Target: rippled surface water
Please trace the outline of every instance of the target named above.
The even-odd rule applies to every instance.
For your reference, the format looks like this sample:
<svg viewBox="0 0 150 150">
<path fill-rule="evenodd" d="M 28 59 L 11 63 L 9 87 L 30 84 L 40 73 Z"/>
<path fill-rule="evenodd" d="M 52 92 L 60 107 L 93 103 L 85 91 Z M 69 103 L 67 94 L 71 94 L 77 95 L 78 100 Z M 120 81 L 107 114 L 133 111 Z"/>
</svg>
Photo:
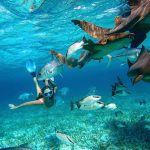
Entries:
<svg viewBox="0 0 150 150">
<path fill-rule="evenodd" d="M 48 51 L 52 49 L 61 52 L 65 54 L 69 46 L 73 43 L 81 40 L 83 36 L 90 37 L 78 27 L 71 22 L 72 19 L 80 19 L 88 21 L 101 26 L 109 28 L 114 27 L 114 20 L 115 16 L 119 15 L 122 5 L 119 0 L 42 0 L 35 0 L 37 8 L 33 13 L 30 9 L 32 1 L 28 0 L 24 4 L 22 0 L 0 0 L 0 96 L 1 102 L 0 109 L 0 148 L 2 147 L 2 143 L 6 146 L 14 146 L 14 143 L 20 144 L 28 142 L 30 146 L 38 150 L 42 149 L 45 150 L 49 148 L 46 141 L 43 140 L 45 136 L 51 134 L 55 127 L 64 131 L 75 138 L 77 143 L 82 147 L 87 147 L 87 150 L 99 150 L 102 140 L 106 140 L 109 135 L 113 140 L 108 142 L 105 146 L 101 146 L 101 149 L 105 149 L 112 145 L 115 145 L 113 150 L 117 147 L 122 150 L 123 149 L 135 150 L 134 146 L 140 150 L 142 150 L 142 145 L 147 150 L 148 150 L 150 146 L 147 141 L 139 141 L 145 135 L 150 136 L 149 130 L 145 129 L 143 123 L 140 132 L 135 133 L 141 124 L 139 122 L 141 115 L 145 115 L 145 119 L 150 120 L 149 109 L 149 83 L 140 82 L 140 83 L 133 87 L 127 75 L 128 66 L 126 65 L 120 66 L 120 62 L 113 62 L 109 68 L 106 67 L 105 59 L 100 62 L 90 62 L 84 69 L 69 69 L 65 66 L 64 69 L 63 78 L 58 76 L 56 82 L 59 88 L 65 87 L 69 88 L 68 96 L 58 98 L 61 102 L 61 99 L 68 104 L 69 100 L 81 98 L 94 90 L 99 94 L 102 95 L 105 102 L 111 102 L 111 86 L 115 81 L 117 76 L 121 77 L 125 83 L 131 90 L 133 95 L 123 99 L 118 99 L 115 101 L 124 112 L 125 116 L 116 119 L 119 121 L 126 122 L 128 128 L 116 130 L 110 125 L 113 125 L 114 113 L 102 111 L 87 112 L 77 111 L 70 113 L 69 106 L 61 106 L 47 110 L 40 108 L 25 108 L 18 110 L 15 112 L 8 110 L 8 103 L 22 103 L 17 98 L 21 93 L 28 92 L 35 92 L 33 81 L 25 69 L 25 61 L 30 58 L 34 60 L 37 65 L 38 69 L 47 63 L 51 60 L 51 56 Z M 146 48 L 150 49 L 150 34 L 148 34 L 146 40 L 142 43 Z M 146 107 L 140 107 L 137 101 L 140 99 L 146 99 L 147 103 Z M 30 134 L 26 135 L 27 130 Z M 104 123 L 108 124 L 105 127 Z M 114 136 L 116 138 L 114 143 Z"/>
</svg>

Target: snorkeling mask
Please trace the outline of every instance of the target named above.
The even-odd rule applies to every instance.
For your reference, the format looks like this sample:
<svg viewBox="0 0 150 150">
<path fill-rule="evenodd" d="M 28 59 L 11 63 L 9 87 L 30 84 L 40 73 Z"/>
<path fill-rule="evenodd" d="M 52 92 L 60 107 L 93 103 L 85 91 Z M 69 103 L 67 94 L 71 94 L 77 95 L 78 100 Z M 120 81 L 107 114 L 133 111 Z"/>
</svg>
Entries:
<svg viewBox="0 0 150 150">
<path fill-rule="evenodd" d="M 50 98 L 54 95 L 54 91 L 48 87 L 44 90 L 43 94 L 45 98 L 46 97 L 49 97 Z"/>
</svg>

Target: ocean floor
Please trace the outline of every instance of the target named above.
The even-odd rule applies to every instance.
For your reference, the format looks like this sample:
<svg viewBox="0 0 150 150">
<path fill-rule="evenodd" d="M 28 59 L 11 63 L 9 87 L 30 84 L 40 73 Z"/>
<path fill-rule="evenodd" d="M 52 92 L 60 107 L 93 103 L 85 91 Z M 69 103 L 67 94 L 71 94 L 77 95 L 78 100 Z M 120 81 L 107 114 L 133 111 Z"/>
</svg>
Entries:
<svg viewBox="0 0 150 150">
<path fill-rule="evenodd" d="M 27 144 L 27 147 L 31 148 L 34 150 L 92 150 L 150 150 L 150 102 L 143 106 L 140 106 L 138 102 L 134 101 L 130 104 L 129 104 L 132 99 L 131 97 L 124 100 L 118 100 L 121 104 L 118 110 L 114 111 L 102 109 L 94 111 L 88 111 L 76 110 L 70 111 L 69 104 L 64 104 L 48 109 L 39 106 L 35 107 L 21 108 L 17 110 L 8 110 L 10 109 L 2 110 L 1 108 L 0 115 L 1 115 L 0 120 L 0 148 L 16 146 L 23 144 Z M 73 147 L 69 145 L 63 144 L 58 141 L 55 136 L 55 128 L 60 131 L 72 137 L 76 143 Z M 115 112 L 120 110 L 124 113 L 122 114 L 118 113 L 117 116 Z"/>
</svg>

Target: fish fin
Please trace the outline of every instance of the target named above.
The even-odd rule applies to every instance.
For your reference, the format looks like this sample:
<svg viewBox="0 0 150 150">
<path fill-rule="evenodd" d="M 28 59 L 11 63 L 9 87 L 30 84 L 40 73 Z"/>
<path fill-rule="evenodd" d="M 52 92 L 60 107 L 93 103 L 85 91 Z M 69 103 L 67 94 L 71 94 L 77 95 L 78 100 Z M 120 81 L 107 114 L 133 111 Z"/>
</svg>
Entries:
<svg viewBox="0 0 150 150">
<path fill-rule="evenodd" d="M 117 76 L 117 79 L 120 85 L 123 85 L 123 83 L 120 78 L 121 77 Z"/>
<path fill-rule="evenodd" d="M 101 26 L 97 26 L 89 22 L 87 22 L 83 20 L 70 20 L 75 24 L 73 25 L 78 25 L 80 28 L 93 37 L 98 39 L 102 39 L 106 33 L 107 33 L 111 30 L 110 29 L 99 27 Z"/>
<path fill-rule="evenodd" d="M 74 142 L 68 135 L 67 138 L 73 145 L 74 143 Z"/>
<path fill-rule="evenodd" d="M 78 108 L 78 110 L 81 106 L 82 105 L 78 102 L 80 101 L 77 101 L 76 104 Z"/>
<path fill-rule="evenodd" d="M 146 50 L 144 46 L 143 44 L 140 52 L 139 57 L 145 52 L 146 52 Z"/>
<path fill-rule="evenodd" d="M 119 65 L 122 66 L 123 66 L 127 63 L 123 63 L 121 64 Z"/>
<path fill-rule="evenodd" d="M 139 75 L 134 78 L 132 83 L 133 85 L 143 79 L 144 76 L 143 75 Z"/>
<path fill-rule="evenodd" d="M 133 83 L 133 79 L 131 77 L 130 79 L 131 83 Z"/>
<path fill-rule="evenodd" d="M 28 144 L 29 143 L 25 143 L 23 144 L 22 144 L 16 147 L 16 148 L 20 149 L 18 148 L 27 148 Z"/>
<path fill-rule="evenodd" d="M 72 100 L 70 103 L 70 107 L 71 111 L 74 110 L 74 102 Z"/>
<path fill-rule="evenodd" d="M 130 68 L 133 64 L 128 58 L 127 60 L 129 68 Z"/>
<path fill-rule="evenodd" d="M 59 75 L 63 78 L 63 75 L 60 73 Z"/>
<path fill-rule="evenodd" d="M 142 47 L 137 59 L 136 62 L 144 55 L 142 54 L 148 53 L 144 46 L 142 44 Z"/>
<path fill-rule="evenodd" d="M 65 64 L 66 60 L 66 57 L 60 53 L 53 51 L 55 50 L 50 50 L 50 53 L 56 57 L 58 61 L 64 64 Z"/>
<path fill-rule="evenodd" d="M 82 41 L 85 43 L 87 43 L 87 40 L 85 36 L 83 36 Z"/>
<path fill-rule="evenodd" d="M 111 55 L 107 55 L 108 59 L 107 67 L 109 67 L 112 61 L 112 56 Z"/>
<path fill-rule="evenodd" d="M 116 86 L 117 85 L 112 86 L 112 96 L 116 95 L 115 94 Z"/>
</svg>

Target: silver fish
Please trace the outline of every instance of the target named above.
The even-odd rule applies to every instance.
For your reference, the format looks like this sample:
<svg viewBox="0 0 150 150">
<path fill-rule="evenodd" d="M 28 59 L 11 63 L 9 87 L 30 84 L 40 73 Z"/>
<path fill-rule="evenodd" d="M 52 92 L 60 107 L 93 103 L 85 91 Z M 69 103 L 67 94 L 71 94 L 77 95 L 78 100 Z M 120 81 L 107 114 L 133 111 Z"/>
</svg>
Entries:
<svg viewBox="0 0 150 150">
<path fill-rule="evenodd" d="M 108 66 L 109 66 L 112 61 L 112 60 L 116 59 L 119 60 L 124 63 L 127 63 L 127 59 L 128 59 L 132 62 L 135 62 L 137 59 L 141 50 L 142 49 L 134 48 L 126 48 L 128 49 L 123 49 L 123 52 L 115 56 L 107 55 L 108 59 L 109 59 Z"/>
<path fill-rule="evenodd" d="M 63 70 L 63 65 L 60 63 L 54 60 L 55 61 L 53 61 L 50 63 L 49 63 L 43 67 L 37 76 L 37 79 L 40 80 L 47 80 L 53 77 L 54 77 L 59 74 L 61 75 L 61 74 Z"/>
<path fill-rule="evenodd" d="M 4 148 L 0 149 L 1 150 L 33 150 L 29 148 L 14 147 L 10 147 L 8 148 Z"/>
<path fill-rule="evenodd" d="M 93 110 L 98 109 L 104 107 L 104 103 L 98 100 L 102 99 L 101 98 L 101 96 L 95 95 L 90 95 L 92 96 L 88 96 L 76 102 L 77 103 L 71 102 L 71 106 L 70 104 L 71 108 L 72 111 L 74 108 L 85 110 Z"/>
<path fill-rule="evenodd" d="M 24 144 L 14 147 L 1 148 L 0 150 L 33 150 L 30 148 L 26 148 L 27 144 Z"/>
<path fill-rule="evenodd" d="M 79 107 L 76 105 L 74 105 L 74 109 L 75 108 L 83 110 L 95 110 L 99 109 L 104 108 L 104 103 L 99 101 L 100 102 L 96 102 L 92 104 L 86 104 L 82 105 Z"/>
<path fill-rule="evenodd" d="M 72 57 L 78 50 L 82 48 L 85 43 L 85 38 L 83 37 L 82 41 L 73 43 L 68 49 L 66 56 L 68 58 Z"/>
<path fill-rule="evenodd" d="M 112 96 L 129 96 L 127 95 L 131 94 L 128 89 L 123 83 L 119 77 L 116 79 L 118 79 L 118 83 L 117 81 L 113 86 L 112 84 Z"/>
<path fill-rule="evenodd" d="M 59 140 L 63 143 L 71 145 L 74 145 L 76 143 L 74 141 L 70 136 L 63 133 L 59 131 L 56 131 L 56 136 L 58 139 Z"/>
<path fill-rule="evenodd" d="M 28 100 L 30 96 L 33 96 L 33 93 L 24 93 L 20 95 L 19 95 L 18 99 L 23 100 Z"/>
<path fill-rule="evenodd" d="M 97 95 L 90 95 L 92 96 L 88 96 L 76 102 L 78 106 L 85 105 L 92 104 L 100 100 L 101 98 L 101 96 Z"/>
<path fill-rule="evenodd" d="M 69 88 L 68 87 L 64 87 L 59 90 L 59 91 L 63 97 L 64 96 L 67 95 L 68 91 L 69 93 Z"/>
<path fill-rule="evenodd" d="M 131 94 L 129 91 L 125 90 L 121 90 L 119 91 L 115 91 L 114 95 L 112 96 L 118 97 L 116 96 L 120 97 L 124 97 L 127 96 Z"/>
</svg>

